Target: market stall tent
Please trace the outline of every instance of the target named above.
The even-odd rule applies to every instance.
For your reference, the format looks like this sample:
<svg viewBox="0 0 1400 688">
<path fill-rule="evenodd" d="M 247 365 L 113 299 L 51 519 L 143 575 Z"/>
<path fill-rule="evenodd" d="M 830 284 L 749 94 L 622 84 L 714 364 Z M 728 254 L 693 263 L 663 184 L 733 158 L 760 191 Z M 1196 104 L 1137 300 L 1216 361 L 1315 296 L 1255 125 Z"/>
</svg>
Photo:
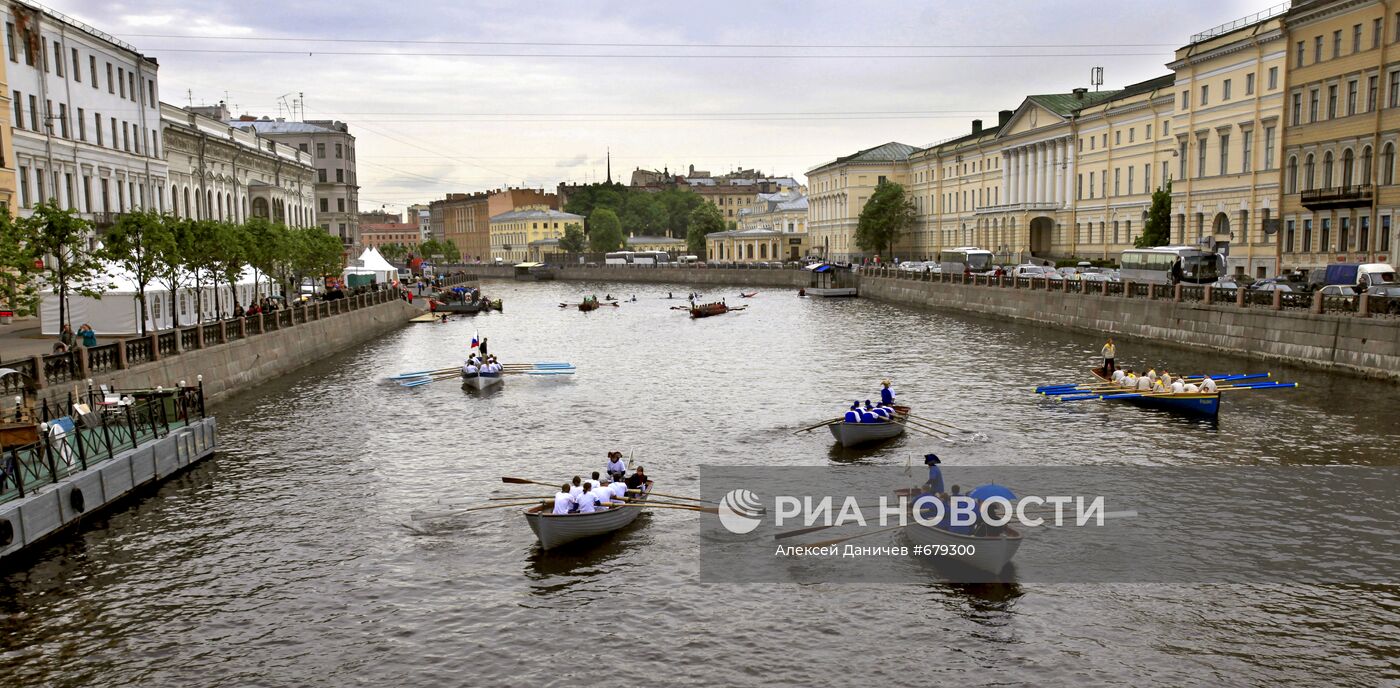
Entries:
<svg viewBox="0 0 1400 688">
<path fill-rule="evenodd" d="M 159 282 L 148 284 L 146 290 L 147 307 L 145 317 L 148 332 L 174 327 L 176 316 L 181 326 L 231 316 L 235 305 L 234 293 L 222 279 L 216 289 L 206 276 L 197 289 L 193 275 L 183 272 L 180 279 L 181 287 L 173 299 L 168 287 Z M 108 265 L 105 277 L 94 283 L 108 287 L 100 299 L 70 293 L 68 300 L 68 321 L 76 332 L 82 324 L 89 324 L 99 336 L 139 334 L 141 313 L 135 282 L 130 273 L 114 265 Z M 269 294 L 269 284 L 264 274 L 246 266 L 236 283 L 238 304 L 245 306 Z M 57 336 L 61 329 L 59 321 L 59 297 L 46 288 L 42 294 L 40 309 L 41 333 Z M 281 294 L 280 286 L 275 280 L 270 287 L 273 295 Z"/>
</svg>

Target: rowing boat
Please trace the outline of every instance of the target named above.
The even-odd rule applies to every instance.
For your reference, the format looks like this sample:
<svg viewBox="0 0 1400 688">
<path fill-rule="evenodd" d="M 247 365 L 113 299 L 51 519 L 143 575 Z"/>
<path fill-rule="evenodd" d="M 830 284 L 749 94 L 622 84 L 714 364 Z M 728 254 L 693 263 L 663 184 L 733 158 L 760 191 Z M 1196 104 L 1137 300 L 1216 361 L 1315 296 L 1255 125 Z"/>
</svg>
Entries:
<svg viewBox="0 0 1400 688">
<path fill-rule="evenodd" d="M 908 524 L 904 531 L 907 538 L 917 546 L 926 546 L 936 548 L 931 559 L 938 562 L 953 562 L 992 574 L 999 574 L 1017 553 L 1023 539 L 1020 533 L 1008 527 L 1002 534 L 994 536 L 978 536 L 958 534 L 936 527 L 924 525 L 916 521 Z"/>
<path fill-rule="evenodd" d="M 904 424 L 895 420 L 886 420 L 881 422 L 871 423 L 850 423 L 844 421 L 827 426 L 838 443 L 847 448 L 863 444 L 891 439 L 904 433 L 905 428 Z M 896 406 L 896 419 L 904 419 L 910 412 L 910 406 Z"/>
<path fill-rule="evenodd" d="M 629 506 L 611 507 L 587 514 L 579 513 L 555 515 L 551 513 L 552 506 L 547 503 L 525 509 L 524 514 L 528 524 L 539 540 L 543 549 L 551 549 L 578 540 L 606 535 L 628 526 L 640 515 L 642 508 Z M 633 499 L 632 503 L 645 502 L 646 492 L 639 498 Z"/>
<path fill-rule="evenodd" d="M 474 374 L 464 373 L 462 374 L 464 386 L 478 390 L 484 390 L 495 385 L 503 384 L 503 379 L 500 373 Z"/>
<path fill-rule="evenodd" d="M 1213 418 L 1218 417 L 1220 398 L 1220 393 L 1177 393 L 1146 396 L 1136 390 L 1123 388 L 1121 393 L 1105 392 L 1098 392 L 1102 400 L 1125 401 L 1139 406 Z M 1101 369 L 1093 368 L 1089 372 L 1101 382 L 1112 384 L 1111 380 L 1102 374 Z"/>
<path fill-rule="evenodd" d="M 744 310 L 748 306 L 730 307 L 726 304 L 721 302 L 716 303 L 700 304 L 693 306 L 689 309 L 691 318 L 701 318 L 724 314 L 728 312 Z"/>
</svg>

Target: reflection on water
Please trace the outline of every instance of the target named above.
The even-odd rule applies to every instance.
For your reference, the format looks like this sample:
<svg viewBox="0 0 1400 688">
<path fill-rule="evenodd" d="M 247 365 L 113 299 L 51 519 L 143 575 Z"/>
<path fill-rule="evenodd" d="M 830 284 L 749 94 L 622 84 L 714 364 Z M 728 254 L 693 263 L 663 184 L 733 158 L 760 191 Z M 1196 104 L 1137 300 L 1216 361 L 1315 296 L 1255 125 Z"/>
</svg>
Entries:
<svg viewBox="0 0 1400 688">
<path fill-rule="evenodd" d="M 719 585 L 698 582 L 699 527 L 694 513 L 657 510 L 595 546 L 542 552 L 517 509 L 490 510 L 440 524 L 408 524 L 409 511 L 437 508 L 438 499 L 542 494 L 548 488 L 503 485 L 502 474 L 553 482 L 602 468 L 607 450 L 630 451 L 668 493 L 695 494 L 701 465 L 915 465 L 930 450 L 957 465 L 1395 465 L 1400 429 L 1391 416 L 1400 396 L 1396 387 L 1135 342 L 1118 343 L 1122 364 L 1229 372 L 1266 369 L 1304 384 L 1297 390 L 1241 394 L 1225 400 L 1218 428 L 1128 405 L 1050 403 L 1030 391 L 1038 384 L 1083 380 L 1102 342 L 1094 337 L 855 300 L 800 299 L 785 290 L 762 290 L 743 313 L 693 320 L 663 297 L 693 291 L 689 285 L 488 282 L 487 291 L 510 302 L 509 312 L 407 326 L 371 344 L 280 379 L 219 407 L 220 455 L 0 581 L 0 685 L 198 685 L 554 683 L 617 652 L 632 675 L 682 683 L 809 684 L 849 675 L 902 685 L 938 671 L 1009 683 L 1313 683 L 1377 684 L 1396 680 L 1400 597 L 1392 587 L 946 585 L 919 564 L 907 567 L 907 584 Z M 867 449 L 839 451 L 825 429 L 793 434 L 877 393 L 883 377 L 917 413 L 978 432 L 946 441 L 913 434 Z M 405 389 L 379 380 L 397 372 L 459 365 L 477 332 L 503 362 L 570 361 L 579 366 L 574 377 L 513 377 L 491 395 L 467 394 L 456 379 Z M 639 299 L 588 313 L 558 307 L 591 292 Z M 738 289 L 704 289 L 728 298 Z"/>
</svg>

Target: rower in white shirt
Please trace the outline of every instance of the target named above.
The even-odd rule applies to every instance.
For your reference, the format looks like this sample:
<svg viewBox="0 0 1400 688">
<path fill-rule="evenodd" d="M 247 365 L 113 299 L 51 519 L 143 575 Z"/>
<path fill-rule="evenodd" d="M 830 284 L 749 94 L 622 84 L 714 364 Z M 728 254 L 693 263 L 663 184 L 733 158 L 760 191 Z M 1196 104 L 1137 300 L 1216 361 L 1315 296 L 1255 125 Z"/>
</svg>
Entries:
<svg viewBox="0 0 1400 688">
<path fill-rule="evenodd" d="M 620 480 L 616 480 L 609 485 L 613 494 L 614 500 L 619 502 L 624 501 L 627 490 L 626 484 Z"/>
<path fill-rule="evenodd" d="M 1218 393 L 1218 388 L 1217 384 L 1210 376 L 1205 376 L 1200 385 L 1201 390 L 1206 393 Z"/>
<path fill-rule="evenodd" d="M 1195 384 L 1186 384 L 1185 387 L 1185 392 L 1192 394 L 1198 393 L 1200 391 L 1199 387 Z"/>
<path fill-rule="evenodd" d="M 1137 390 L 1140 391 L 1146 392 L 1151 390 L 1152 381 L 1146 374 L 1137 378 Z"/>
<path fill-rule="evenodd" d="M 577 498 L 582 493 L 583 489 L 581 486 L 581 480 L 579 476 L 573 476 L 572 483 L 569 491 L 571 498 Z"/>
<path fill-rule="evenodd" d="M 611 488 L 602 484 L 597 484 L 590 493 L 597 502 L 599 508 L 606 508 L 607 504 L 612 501 L 613 494 Z"/>
<path fill-rule="evenodd" d="M 1172 381 L 1171 390 L 1174 394 L 1179 394 L 1185 392 L 1185 384 L 1179 379 Z"/>
<path fill-rule="evenodd" d="M 594 513 L 595 509 L 596 499 L 591 492 L 593 484 L 586 482 L 582 486 L 582 492 L 575 497 L 578 513 Z"/>
<path fill-rule="evenodd" d="M 474 376 L 478 374 L 478 368 L 475 364 L 475 359 L 468 359 L 468 360 L 462 369 L 463 373 L 470 376 Z"/>
<path fill-rule="evenodd" d="M 1121 383 L 1126 374 L 1120 369 L 1114 371 L 1111 379 L 1115 383 Z"/>
<path fill-rule="evenodd" d="M 570 491 L 571 485 L 566 483 L 561 486 L 560 492 L 555 495 L 552 514 L 557 515 L 569 514 L 574 502 Z"/>
</svg>

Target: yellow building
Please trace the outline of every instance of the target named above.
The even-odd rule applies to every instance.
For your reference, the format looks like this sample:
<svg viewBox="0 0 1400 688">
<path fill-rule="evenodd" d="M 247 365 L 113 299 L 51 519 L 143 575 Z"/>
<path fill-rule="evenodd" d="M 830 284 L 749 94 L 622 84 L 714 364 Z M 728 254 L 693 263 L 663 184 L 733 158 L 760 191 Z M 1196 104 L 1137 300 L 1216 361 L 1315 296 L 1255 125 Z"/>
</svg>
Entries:
<svg viewBox="0 0 1400 688">
<path fill-rule="evenodd" d="M 14 203 L 17 189 L 15 159 L 11 123 L 9 117 L 2 117 L 0 121 L 0 206 L 6 214 L 13 215 Z M 0 106 L 3 106 L 5 112 L 10 112 L 12 108 L 11 91 L 8 84 L 7 67 L 4 60 L 0 60 Z"/>
<path fill-rule="evenodd" d="M 1229 256 L 1230 269 L 1237 275 L 1268 276 L 1278 272 L 1276 235 L 1263 230 L 1273 227 L 1281 206 L 1279 151 L 1285 90 L 1286 48 L 1282 17 L 1265 13 L 1196 34 L 1188 45 L 1178 49 L 1170 66 L 1176 74 L 1175 128 L 1176 166 L 1173 188 L 1173 239 L 1176 243 L 1212 246 Z"/>
<path fill-rule="evenodd" d="M 919 149 L 913 146 L 896 142 L 890 142 L 822 164 L 808 171 L 808 235 L 812 252 L 826 260 L 840 262 L 859 262 L 868 256 L 855 244 L 855 231 L 860 212 L 878 184 L 887 180 L 903 184 L 908 180 L 910 155 Z"/>
<path fill-rule="evenodd" d="M 802 238 L 767 228 L 754 228 L 745 230 L 735 230 L 712 233 L 706 236 L 706 260 L 744 263 L 775 262 L 798 260 L 803 256 L 805 248 Z"/>
<path fill-rule="evenodd" d="M 1378 1 L 1317 0 L 1296 2 L 1284 18 L 1287 71 L 1287 101 L 1284 116 L 1282 229 L 1279 240 L 1282 268 L 1295 271 L 1316 271 L 1333 262 L 1390 262 L 1400 207 L 1400 187 L 1396 186 L 1396 148 L 1400 143 L 1400 22 L 1394 7 Z"/>
<path fill-rule="evenodd" d="M 584 227 L 584 218 L 578 215 L 550 209 L 548 205 L 541 204 L 518 207 L 511 211 L 492 216 L 489 225 L 491 259 L 518 262 L 530 259 L 529 245 L 540 240 L 561 238 L 570 223 Z"/>
</svg>

